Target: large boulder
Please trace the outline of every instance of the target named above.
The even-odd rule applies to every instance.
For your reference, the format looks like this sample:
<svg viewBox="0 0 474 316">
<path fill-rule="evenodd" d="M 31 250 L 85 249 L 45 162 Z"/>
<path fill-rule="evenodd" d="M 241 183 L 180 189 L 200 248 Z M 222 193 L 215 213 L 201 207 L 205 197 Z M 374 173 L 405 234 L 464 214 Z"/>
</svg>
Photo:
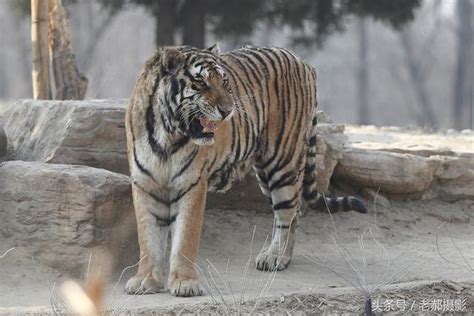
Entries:
<svg viewBox="0 0 474 316">
<path fill-rule="evenodd" d="M 470 131 L 443 133 L 424 133 L 420 131 L 385 127 L 379 128 L 367 126 L 363 127 L 353 126 L 346 126 L 348 141 L 343 152 L 343 156 L 335 170 L 335 180 L 349 183 L 359 188 L 366 188 L 378 191 L 383 194 L 392 196 L 428 198 L 439 197 L 446 200 L 454 200 L 466 198 L 474 199 L 474 133 Z"/>
<path fill-rule="evenodd" d="M 126 154 L 126 142 L 124 118 L 127 104 L 126 100 L 51 101 L 39 100 L 21 100 L 10 106 L 3 116 L 4 127 L 9 140 L 9 148 L 6 160 L 38 161 L 51 163 L 84 165 L 101 168 L 128 175 L 129 169 Z"/>
<path fill-rule="evenodd" d="M 127 245 L 136 243 L 134 217 L 129 178 L 127 176 L 96 168 L 35 162 L 9 161 L 0 164 L 0 238 L 13 245 L 25 247 L 31 251 L 31 255 L 46 265 L 76 274 L 82 272 L 92 252 L 103 246 L 111 250 L 113 258 L 121 258 L 120 264 L 129 263 L 132 257 L 134 261 L 137 255 L 121 255 L 122 251 L 132 251 L 138 247 L 128 247 Z"/>
</svg>

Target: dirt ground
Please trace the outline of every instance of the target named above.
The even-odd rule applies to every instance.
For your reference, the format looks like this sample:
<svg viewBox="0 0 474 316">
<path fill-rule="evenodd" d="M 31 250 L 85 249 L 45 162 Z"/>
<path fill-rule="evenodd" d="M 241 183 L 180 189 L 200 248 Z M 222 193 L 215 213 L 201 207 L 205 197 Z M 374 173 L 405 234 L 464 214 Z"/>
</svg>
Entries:
<svg viewBox="0 0 474 316">
<path fill-rule="evenodd" d="M 263 312 L 274 314 L 361 312 L 366 297 L 371 296 L 375 312 L 392 311 L 459 312 L 474 313 L 474 232 L 472 228 L 474 216 L 474 201 L 467 200 L 450 203 L 433 201 L 393 201 L 382 206 L 371 203 L 369 214 L 364 215 L 353 212 L 330 214 L 309 212 L 301 219 L 293 259 L 288 269 L 281 272 L 262 272 L 254 270 L 254 258 L 271 234 L 273 216 L 269 209 L 248 211 L 211 209 L 206 212 L 204 235 L 202 240 L 199 265 L 206 294 L 196 298 L 176 298 L 167 293 L 139 296 L 130 296 L 123 293 L 124 282 L 134 273 L 134 268 L 128 269 L 121 278 L 116 274 L 108 281 L 105 308 L 115 314 L 127 313 L 156 314 Z M 65 276 L 41 265 L 23 249 L 15 248 L 0 258 L 0 314 L 33 312 L 53 314 L 53 308 L 66 309 L 58 299 L 56 291 Z M 0 256 L 12 246 L 0 239 Z"/>
</svg>

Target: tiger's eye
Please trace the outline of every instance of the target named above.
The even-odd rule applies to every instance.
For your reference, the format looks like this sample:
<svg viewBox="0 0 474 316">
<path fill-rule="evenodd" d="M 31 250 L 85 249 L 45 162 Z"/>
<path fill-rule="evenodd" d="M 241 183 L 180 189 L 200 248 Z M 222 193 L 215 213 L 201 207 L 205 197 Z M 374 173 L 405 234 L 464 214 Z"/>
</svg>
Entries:
<svg viewBox="0 0 474 316">
<path fill-rule="evenodd" d="M 194 85 L 199 89 L 203 89 L 207 88 L 207 83 L 205 81 L 201 80 L 198 80 L 194 82 Z"/>
</svg>

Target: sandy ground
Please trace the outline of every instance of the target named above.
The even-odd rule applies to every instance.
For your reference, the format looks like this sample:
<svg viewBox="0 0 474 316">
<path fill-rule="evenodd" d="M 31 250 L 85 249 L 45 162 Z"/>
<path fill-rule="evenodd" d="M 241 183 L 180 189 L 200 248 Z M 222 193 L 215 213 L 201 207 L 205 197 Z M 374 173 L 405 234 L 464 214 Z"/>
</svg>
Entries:
<svg viewBox="0 0 474 316">
<path fill-rule="evenodd" d="M 254 311 L 278 313 L 297 312 L 361 312 L 365 296 L 370 294 L 374 303 L 386 309 L 387 300 L 404 300 L 406 311 L 414 302 L 420 312 L 423 300 L 447 302 L 456 301 L 465 311 L 474 313 L 474 232 L 473 228 L 474 200 L 452 203 L 433 201 L 398 201 L 384 206 L 371 204 L 369 214 L 363 215 L 352 212 L 329 214 L 309 212 L 301 219 L 293 261 L 287 270 L 275 273 L 256 271 L 253 266 L 254 258 L 271 233 L 273 216 L 269 210 L 224 210 L 212 209 L 207 211 L 199 265 L 208 294 L 195 298 L 176 298 L 166 293 L 141 296 L 123 295 L 124 282 L 135 270 L 130 268 L 118 282 L 119 275 L 114 275 L 107 285 L 106 309 L 115 312 L 170 314 L 195 311 L 206 312 Z M 0 313 L 18 313 L 33 312 L 52 313 L 52 305 L 61 306 L 55 293 L 65 276 L 41 265 L 23 249 L 15 248 L 0 259 Z M 0 255 L 12 246 L 0 239 Z M 391 311 L 402 311 L 399 306 Z"/>
</svg>

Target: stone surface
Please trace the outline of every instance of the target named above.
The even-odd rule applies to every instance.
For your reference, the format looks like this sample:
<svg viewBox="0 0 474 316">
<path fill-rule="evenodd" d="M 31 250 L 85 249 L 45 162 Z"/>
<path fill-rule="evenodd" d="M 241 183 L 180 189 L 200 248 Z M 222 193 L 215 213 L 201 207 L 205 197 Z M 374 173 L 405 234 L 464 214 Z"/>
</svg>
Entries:
<svg viewBox="0 0 474 316">
<path fill-rule="evenodd" d="M 368 126 L 364 127 L 348 126 L 345 130 L 349 140 L 345 147 L 343 155 L 335 171 L 335 178 L 339 181 L 348 182 L 360 188 L 380 189 L 380 193 L 395 196 L 430 198 L 439 197 L 448 200 L 454 200 L 466 198 L 474 199 L 474 134 L 470 132 L 442 134 L 429 134 L 414 130 L 404 130 L 400 128 L 377 128 Z"/>
<path fill-rule="evenodd" d="M 340 124 L 332 124 L 331 121 L 327 115 L 320 111 L 318 113 L 317 138 L 316 142 L 317 146 L 316 162 L 316 172 L 317 174 L 316 179 L 319 192 L 327 193 L 329 188 L 330 180 L 333 174 L 335 168 L 339 161 L 343 156 L 344 143 L 347 141 L 347 137 L 344 133 L 344 125 Z"/>
<path fill-rule="evenodd" d="M 76 274 L 82 272 L 86 265 L 90 254 L 102 246 L 107 246 L 115 254 L 111 257 L 118 258 L 122 249 L 129 243 L 136 243 L 134 234 L 135 226 L 129 179 L 127 176 L 100 169 L 83 166 L 74 166 L 34 162 L 10 161 L 0 164 L 0 238 L 7 238 L 10 244 L 26 247 L 31 250 L 31 255 L 46 265 Z M 130 262 L 126 257 L 121 261 Z"/>
<path fill-rule="evenodd" d="M 3 116 L 4 127 L 9 140 L 9 153 L 5 160 L 14 160 L 37 161 L 52 163 L 87 165 L 125 174 L 128 174 L 128 164 L 126 156 L 126 141 L 124 119 L 127 104 L 126 100 L 55 101 L 33 100 L 21 100 L 10 106 Z"/>
</svg>

